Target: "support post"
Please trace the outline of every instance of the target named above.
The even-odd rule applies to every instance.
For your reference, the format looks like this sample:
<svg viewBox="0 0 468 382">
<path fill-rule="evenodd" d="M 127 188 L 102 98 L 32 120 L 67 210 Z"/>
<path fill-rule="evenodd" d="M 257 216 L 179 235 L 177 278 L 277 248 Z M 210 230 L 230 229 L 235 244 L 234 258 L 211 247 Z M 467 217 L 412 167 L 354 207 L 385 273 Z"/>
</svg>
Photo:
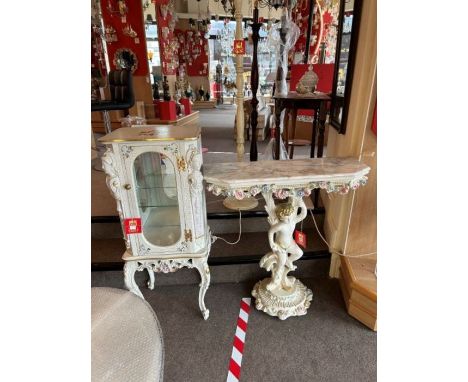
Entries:
<svg viewBox="0 0 468 382">
<path fill-rule="evenodd" d="M 303 63 L 307 65 L 310 51 L 310 44 L 313 21 L 314 0 L 311 0 L 309 6 L 310 6 L 309 11 L 308 23 L 307 30 L 306 41 L 306 45 Z"/>
<path fill-rule="evenodd" d="M 275 101 L 275 136 L 276 140 L 275 153 L 275 159 L 280 161 L 281 129 L 280 131 L 281 121 L 280 122 L 281 115 L 280 106 L 280 101 Z M 286 28 L 286 15 L 283 15 L 281 19 L 280 37 L 281 41 L 279 52 L 279 55 L 282 61 L 283 62 L 287 61 L 287 50 L 285 53 L 286 35 L 287 37 L 288 28 Z M 284 88 L 284 84 L 287 73 L 283 73 L 283 67 L 280 62 L 280 64 L 277 69 L 276 81 L 275 82 L 276 87 L 275 90 L 275 94 L 283 94 L 287 93 L 287 89 Z"/>
<path fill-rule="evenodd" d="M 258 62 L 257 52 L 259 36 L 259 31 L 262 24 L 258 22 L 259 18 L 258 2 L 255 0 L 255 7 L 253 13 L 252 35 L 253 47 L 253 55 L 251 75 L 251 83 L 252 99 L 251 103 L 252 107 L 251 116 L 251 136 L 250 157 L 250 161 L 258 161 L 257 140 L 257 134 L 258 114 L 257 107 L 259 102 L 257 98 L 257 92 L 259 83 Z"/>
<path fill-rule="evenodd" d="M 236 65 L 236 89 L 237 87 L 236 96 L 237 107 L 236 116 L 236 139 L 237 149 L 236 147 L 238 161 L 243 161 L 244 157 L 244 109 L 243 104 L 244 100 L 243 87 L 244 89 L 243 66 L 243 55 L 237 54 L 235 59 Z M 235 12 L 236 26 L 235 39 L 239 40 L 243 39 L 242 24 L 242 0 L 235 0 Z"/>
</svg>

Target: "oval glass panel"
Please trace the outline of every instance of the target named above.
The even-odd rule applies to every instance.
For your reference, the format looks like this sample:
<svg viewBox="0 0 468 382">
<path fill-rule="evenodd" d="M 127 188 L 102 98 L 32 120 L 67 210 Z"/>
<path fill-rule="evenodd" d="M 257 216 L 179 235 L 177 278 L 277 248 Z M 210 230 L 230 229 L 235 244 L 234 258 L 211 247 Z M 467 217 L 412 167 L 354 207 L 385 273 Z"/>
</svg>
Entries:
<svg viewBox="0 0 468 382">
<path fill-rule="evenodd" d="M 146 240 L 150 243 L 156 246 L 169 246 L 174 244 L 181 238 L 181 228 L 176 181 L 175 170 L 173 163 L 163 154 L 155 152 L 146 152 L 139 155 L 135 160 L 133 165 L 135 190 L 142 224 L 142 232 Z"/>
</svg>

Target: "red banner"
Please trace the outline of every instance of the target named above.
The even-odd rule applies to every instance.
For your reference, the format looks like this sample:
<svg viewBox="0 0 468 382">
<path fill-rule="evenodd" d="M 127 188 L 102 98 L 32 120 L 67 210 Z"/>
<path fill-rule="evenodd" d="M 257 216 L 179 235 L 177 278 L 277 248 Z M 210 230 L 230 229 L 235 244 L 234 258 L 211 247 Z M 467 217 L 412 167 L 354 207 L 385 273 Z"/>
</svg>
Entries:
<svg viewBox="0 0 468 382">
<path fill-rule="evenodd" d="M 245 53 L 245 40 L 234 40 L 233 51 L 234 54 L 237 55 L 244 55 Z"/>
</svg>

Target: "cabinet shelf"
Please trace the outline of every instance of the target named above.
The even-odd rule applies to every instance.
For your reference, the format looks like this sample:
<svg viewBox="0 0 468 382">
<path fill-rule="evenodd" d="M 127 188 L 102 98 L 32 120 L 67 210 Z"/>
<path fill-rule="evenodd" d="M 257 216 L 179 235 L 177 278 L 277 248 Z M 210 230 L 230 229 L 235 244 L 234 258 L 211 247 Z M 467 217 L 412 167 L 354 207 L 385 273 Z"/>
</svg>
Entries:
<svg viewBox="0 0 468 382">
<path fill-rule="evenodd" d="M 178 205 L 174 206 L 150 207 L 145 211 L 144 221 L 142 221 L 143 227 L 143 234 L 146 240 L 154 245 L 161 246 L 167 246 L 175 244 L 181 238 L 181 225 Z"/>
<path fill-rule="evenodd" d="M 171 208 L 178 207 L 178 204 L 177 200 L 174 200 L 172 204 L 167 204 L 167 203 L 163 206 L 155 204 L 150 203 L 146 203 L 140 202 L 138 206 L 142 209 L 153 208 L 161 208 L 159 209 L 167 208 Z"/>
<path fill-rule="evenodd" d="M 175 187 L 156 186 L 146 186 L 148 187 L 142 186 L 138 186 L 137 184 L 136 189 L 139 190 L 160 190 L 169 191 L 173 192 L 173 191 L 177 190 L 177 187 L 173 186 Z"/>
</svg>

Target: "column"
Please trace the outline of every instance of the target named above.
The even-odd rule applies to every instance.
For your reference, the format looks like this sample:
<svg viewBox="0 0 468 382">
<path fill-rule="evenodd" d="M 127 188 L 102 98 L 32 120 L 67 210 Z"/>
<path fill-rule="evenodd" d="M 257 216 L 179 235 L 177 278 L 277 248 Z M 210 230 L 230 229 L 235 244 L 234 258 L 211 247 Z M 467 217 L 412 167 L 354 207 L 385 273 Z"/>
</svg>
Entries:
<svg viewBox="0 0 468 382">
<path fill-rule="evenodd" d="M 243 91 L 244 87 L 243 70 L 243 55 L 238 54 L 235 58 L 236 66 L 236 85 L 237 89 L 236 96 L 237 105 L 236 124 L 236 130 L 237 134 L 236 138 L 237 148 L 237 153 L 238 161 L 243 161 L 244 157 L 244 109 L 243 104 L 244 98 Z M 236 28 L 235 39 L 239 40 L 243 39 L 242 24 L 242 0 L 235 0 L 235 9 Z"/>
</svg>

